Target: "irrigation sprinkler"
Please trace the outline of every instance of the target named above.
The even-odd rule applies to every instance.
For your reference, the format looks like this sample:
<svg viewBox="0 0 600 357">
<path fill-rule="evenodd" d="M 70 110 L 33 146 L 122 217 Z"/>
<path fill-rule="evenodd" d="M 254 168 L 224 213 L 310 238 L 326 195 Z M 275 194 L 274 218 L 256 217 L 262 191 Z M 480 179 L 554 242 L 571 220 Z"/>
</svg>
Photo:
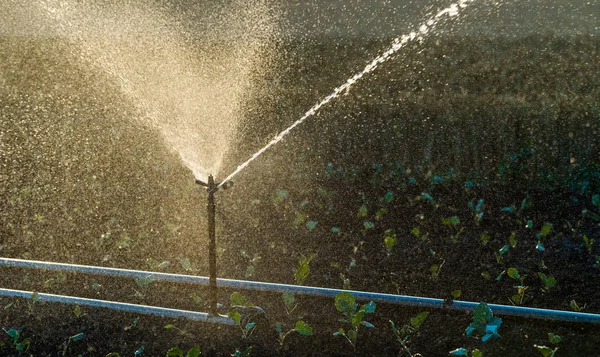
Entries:
<svg viewBox="0 0 600 357">
<path fill-rule="evenodd" d="M 213 176 L 209 174 L 207 184 L 197 178 L 196 183 L 207 188 L 208 196 L 207 208 L 208 226 L 209 250 L 209 313 L 214 316 L 218 316 L 217 301 L 217 272 L 216 249 L 215 224 L 215 202 L 214 195 L 221 186 L 224 190 L 230 187 L 234 184 L 230 181 L 222 185 L 220 183 L 216 183 Z"/>
</svg>

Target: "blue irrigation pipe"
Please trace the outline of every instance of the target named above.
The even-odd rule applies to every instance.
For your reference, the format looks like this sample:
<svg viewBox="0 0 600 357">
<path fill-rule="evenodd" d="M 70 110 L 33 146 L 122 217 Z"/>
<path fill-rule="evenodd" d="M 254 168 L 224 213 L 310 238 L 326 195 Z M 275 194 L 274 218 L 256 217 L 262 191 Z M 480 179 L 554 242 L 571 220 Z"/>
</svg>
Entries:
<svg viewBox="0 0 600 357">
<path fill-rule="evenodd" d="M 167 317 L 178 318 L 182 317 L 193 320 L 221 324 L 236 325 L 235 321 L 226 316 L 220 315 L 212 315 L 207 313 L 143 305 L 94 299 L 42 293 L 36 293 L 36 300 L 48 302 L 72 304 L 100 308 L 106 308 L 114 310 L 150 315 L 155 315 L 163 317 Z M 30 291 L 26 291 L 0 288 L 0 296 L 32 299 L 35 294 Z"/>
<path fill-rule="evenodd" d="M 451 304 L 442 299 L 357 291 L 304 286 L 218 278 L 216 283 L 219 287 L 231 289 L 239 289 L 279 293 L 287 292 L 302 295 L 333 298 L 341 292 L 350 292 L 357 300 L 422 307 L 464 311 L 473 311 L 480 303 L 454 300 Z M 54 270 L 110 276 L 133 278 L 143 278 L 151 276 L 159 281 L 166 281 L 209 286 L 209 277 L 165 273 L 70 264 L 6 258 L 0 258 L 0 266 Z M 495 314 L 561 321 L 600 324 L 600 314 L 585 313 L 495 304 L 487 304 Z"/>
</svg>

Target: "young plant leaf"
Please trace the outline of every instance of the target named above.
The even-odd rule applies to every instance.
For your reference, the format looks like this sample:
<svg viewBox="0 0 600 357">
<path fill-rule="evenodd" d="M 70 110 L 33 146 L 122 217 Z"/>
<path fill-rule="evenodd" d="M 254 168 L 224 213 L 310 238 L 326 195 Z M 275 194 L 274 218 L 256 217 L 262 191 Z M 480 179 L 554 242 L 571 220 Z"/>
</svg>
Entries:
<svg viewBox="0 0 600 357">
<path fill-rule="evenodd" d="M 513 279 L 518 280 L 521 278 L 517 269 L 512 267 L 507 269 L 507 275 Z"/>
<path fill-rule="evenodd" d="M 313 330 L 312 329 L 309 325 L 302 321 L 297 321 L 295 325 L 295 331 L 299 334 L 303 336 L 307 336 L 312 335 Z"/>
</svg>

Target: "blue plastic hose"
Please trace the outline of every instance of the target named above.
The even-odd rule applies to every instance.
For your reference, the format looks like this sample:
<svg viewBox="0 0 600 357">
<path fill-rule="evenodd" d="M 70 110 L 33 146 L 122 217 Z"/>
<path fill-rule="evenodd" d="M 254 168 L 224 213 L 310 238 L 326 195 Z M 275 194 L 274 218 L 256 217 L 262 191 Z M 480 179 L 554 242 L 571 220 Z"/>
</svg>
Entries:
<svg viewBox="0 0 600 357">
<path fill-rule="evenodd" d="M 157 315 L 163 317 L 167 317 L 178 318 L 183 317 L 188 319 L 219 324 L 236 325 L 235 321 L 226 316 L 218 315 L 211 315 L 207 313 L 158 307 L 152 306 L 126 303 L 102 300 L 42 293 L 36 293 L 36 299 L 47 302 L 73 304 L 99 308 L 106 308 L 114 310 L 150 315 Z M 6 289 L 0 288 L 0 296 L 32 299 L 34 293 L 29 291 Z"/>
<path fill-rule="evenodd" d="M 282 284 L 218 278 L 217 285 L 222 288 L 250 290 L 267 292 L 288 293 L 321 297 L 334 297 L 341 292 L 350 292 L 357 300 L 365 301 L 452 310 L 472 311 L 480 304 L 476 302 L 460 301 L 454 300 L 451 304 L 442 299 L 379 293 Z M 153 277 L 157 280 L 208 286 L 210 281 L 208 277 L 112 268 L 27 260 L 7 258 L 0 258 L 0 266 L 56 270 L 110 276 L 137 278 Z M 561 321 L 600 324 L 600 315 L 596 314 L 505 305 L 495 304 L 487 304 L 496 315 L 516 316 Z"/>
</svg>

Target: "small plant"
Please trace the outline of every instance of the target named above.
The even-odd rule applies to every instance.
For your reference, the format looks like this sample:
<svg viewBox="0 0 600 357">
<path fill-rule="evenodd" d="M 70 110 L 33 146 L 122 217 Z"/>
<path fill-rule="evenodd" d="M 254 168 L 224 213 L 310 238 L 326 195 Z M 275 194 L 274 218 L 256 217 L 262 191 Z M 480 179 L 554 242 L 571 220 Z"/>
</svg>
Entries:
<svg viewBox="0 0 600 357">
<path fill-rule="evenodd" d="M 140 320 L 140 317 L 138 316 L 133 320 L 131 324 L 123 328 L 124 331 L 130 331 L 134 329 L 138 324 Z"/>
<path fill-rule="evenodd" d="M 242 332 L 242 338 L 246 339 L 252 334 L 256 326 L 256 322 L 253 321 L 254 317 L 260 314 L 264 315 L 264 311 L 262 308 L 258 307 L 248 300 L 241 294 L 237 292 L 233 292 L 230 298 L 230 304 L 231 306 L 228 315 L 232 320 L 234 320 Z"/>
<path fill-rule="evenodd" d="M 469 352 L 467 349 L 463 348 L 457 348 L 457 349 L 450 351 L 449 354 L 453 356 L 469 356 Z M 471 351 L 470 356 L 473 357 L 483 357 L 483 353 L 478 349 L 475 349 Z"/>
<path fill-rule="evenodd" d="M 553 348 L 543 345 L 539 345 L 535 344 L 534 346 L 543 357 L 555 357 L 557 351 L 558 351 L 559 347 L 557 347 L 557 346 Z M 563 340 L 560 336 L 555 334 L 551 332 L 552 333 L 548 333 L 548 338 L 549 342 L 553 345 L 557 345 Z"/>
<path fill-rule="evenodd" d="M 591 239 L 586 235 L 584 235 L 583 238 L 584 244 L 589 254 L 592 254 L 593 248 L 594 242 L 595 244 L 595 239 L 591 238 Z"/>
<path fill-rule="evenodd" d="M 22 339 L 19 331 L 15 329 L 11 329 L 7 330 L 3 328 L 3 331 L 11 338 L 13 345 L 18 352 L 23 353 L 27 352 L 31 343 L 30 338 Z"/>
<path fill-rule="evenodd" d="M 303 285 L 308 276 L 310 272 L 310 263 L 316 256 L 316 254 L 312 254 L 308 257 L 303 255 L 299 258 L 299 264 L 297 270 L 296 268 L 295 277 L 295 281 L 297 285 Z"/>
<path fill-rule="evenodd" d="M 452 232 L 450 237 L 452 242 L 456 243 L 463 232 L 464 231 L 464 227 L 458 228 L 460 224 L 460 220 L 458 216 L 450 216 L 452 217 L 443 218 L 442 220 L 442 224 L 443 224 L 450 227 Z"/>
<path fill-rule="evenodd" d="M 189 333 L 185 330 L 178 327 L 172 324 L 168 324 L 162 327 L 165 329 L 172 329 L 178 331 L 180 335 L 189 335 Z"/>
<path fill-rule="evenodd" d="M 397 340 L 401 345 L 404 351 L 411 357 L 417 356 L 421 356 L 421 354 L 413 354 L 408 347 L 410 335 L 419 329 L 419 328 L 423 323 L 429 315 L 429 312 L 422 312 L 415 317 L 410 319 L 410 323 L 403 325 L 401 329 L 397 329 L 395 324 L 391 319 L 390 321 L 392 329 L 395 335 Z"/>
<path fill-rule="evenodd" d="M 249 357 L 252 351 L 252 346 L 249 347 L 245 349 L 246 350 L 241 351 L 238 349 L 232 354 L 230 355 L 233 357 Z"/>
<path fill-rule="evenodd" d="M 182 350 L 177 347 L 172 348 L 166 353 L 166 357 L 196 357 L 200 356 L 201 352 L 199 346 L 194 346 L 184 355 Z"/>
<path fill-rule="evenodd" d="M 352 328 L 347 331 L 340 327 L 337 332 L 334 333 L 334 336 L 342 336 L 346 338 L 350 344 L 354 347 L 357 339 L 359 327 L 362 325 L 369 328 L 375 328 L 372 324 L 363 320 L 363 319 L 366 314 L 375 312 L 376 304 L 372 301 L 363 305 L 359 309 L 353 295 L 347 292 L 340 292 L 335 299 L 335 306 L 337 310 L 343 314 L 344 318 L 339 320 L 339 322 L 351 324 Z"/>
<path fill-rule="evenodd" d="M 543 273 L 542 272 L 538 272 L 538 275 L 544 285 L 543 291 L 548 291 L 555 286 L 556 286 L 557 281 L 556 280 L 552 275 L 547 276 Z"/>
<path fill-rule="evenodd" d="M 527 291 L 528 287 L 524 285 L 524 281 L 526 274 L 521 276 L 516 268 L 509 268 L 506 272 L 509 277 L 515 280 L 519 280 L 521 284 L 513 287 L 517 289 L 517 293 L 511 297 L 511 301 L 517 304 L 522 305 L 524 300 L 526 289 Z"/>
<path fill-rule="evenodd" d="M 308 336 L 312 335 L 312 328 L 306 323 L 302 321 L 297 321 L 294 328 L 284 332 L 280 323 L 278 321 L 276 324 L 276 329 L 278 333 L 278 342 L 282 347 L 286 338 L 290 333 L 297 333 L 302 336 Z"/>
<path fill-rule="evenodd" d="M 481 302 L 474 310 L 473 321 L 467 328 L 465 333 L 468 337 L 474 332 L 481 336 L 481 340 L 485 342 L 494 337 L 498 338 L 502 337 L 497 333 L 503 319 L 493 316 L 493 312 L 485 302 Z"/>
<path fill-rule="evenodd" d="M 286 312 L 288 315 L 292 314 L 295 309 L 296 309 L 297 305 L 295 298 L 295 296 L 290 292 L 286 292 L 284 293 L 283 293 L 282 297 L 285 307 Z"/>
<path fill-rule="evenodd" d="M 155 281 L 156 279 L 154 276 L 150 275 L 147 276 L 142 278 L 136 278 L 135 281 L 136 285 L 138 286 L 140 290 L 139 291 L 135 289 L 134 288 L 135 293 L 135 297 L 143 299 L 146 295 L 149 287 L 151 283 Z"/>
<path fill-rule="evenodd" d="M 33 292 L 31 295 L 31 300 L 27 302 L 28 307 L 30 314 L 34 315 L 34 308 L 40 300 L 40 297 L 38 292 Z"/>
<path fill-rule="evenodd" d="M 388 256 L 390 255 L 392 250 L 396 244 L 397 242 L 397 237 L 393 229 L 389 229 L 385 231 L 384 244 L 385 247 L 387 251 Z"/>
<path fill-rule="evenodd" d="M 80 340 L 84 338 L 84 333 L 79 333 L 77 334 L 72 336 L 67 339 L 63 344 L 64 348 L 63 346 L 62 356 L 66 356 L 67 351 L 69 346 L 71 343 L 71 342 L 75 342 Z"/>
</svg>

